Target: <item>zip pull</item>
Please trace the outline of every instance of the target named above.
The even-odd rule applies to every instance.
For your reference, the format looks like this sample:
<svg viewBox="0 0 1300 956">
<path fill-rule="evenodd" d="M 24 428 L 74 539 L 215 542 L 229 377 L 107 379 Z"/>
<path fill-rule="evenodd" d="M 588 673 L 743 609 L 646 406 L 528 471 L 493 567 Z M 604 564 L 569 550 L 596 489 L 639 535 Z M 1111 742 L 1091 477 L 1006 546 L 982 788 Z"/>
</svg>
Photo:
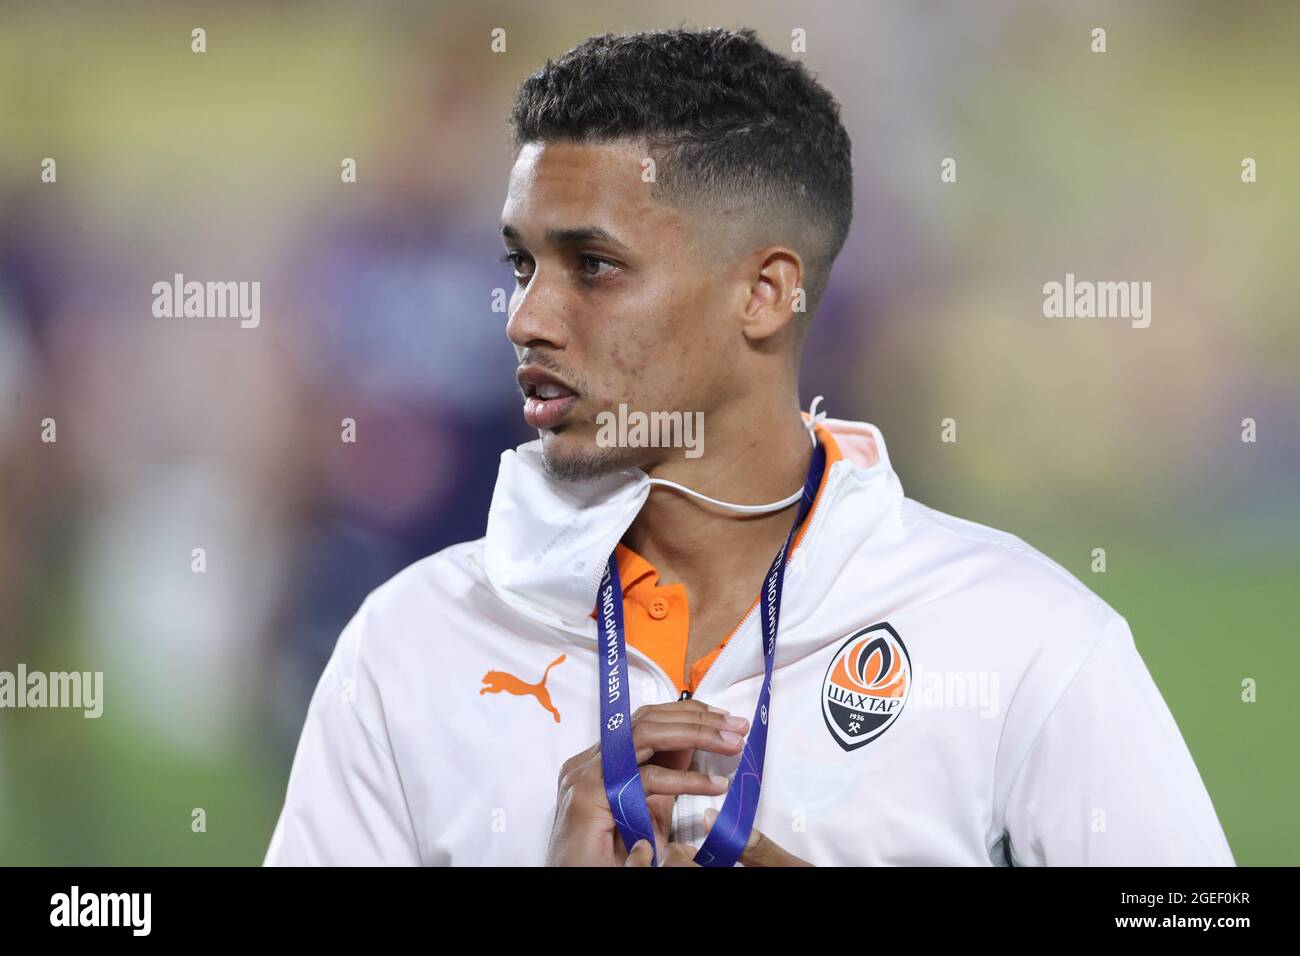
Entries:
<svg viewBox="0 0 1300 956">
<path fill-rule="evenodd" d="M 688 689 L 682 691 L 681 695 L 677 700 L 682 701 L 692 698 L 692 692 Z"/>
</svg>

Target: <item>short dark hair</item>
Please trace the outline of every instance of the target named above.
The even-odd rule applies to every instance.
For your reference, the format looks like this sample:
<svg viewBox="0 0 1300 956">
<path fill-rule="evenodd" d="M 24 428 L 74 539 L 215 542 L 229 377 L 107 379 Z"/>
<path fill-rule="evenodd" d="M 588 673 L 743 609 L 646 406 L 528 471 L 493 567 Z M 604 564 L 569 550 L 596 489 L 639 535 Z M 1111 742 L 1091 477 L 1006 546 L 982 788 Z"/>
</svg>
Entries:
<svg viewBox="0 0 1300 956">
<path fill-rule="evenodd" d="M 518 89 L 510 119 L 512 147 L 516 152 L 528 143 L 553 141 L 602 142 L 624 139 L 644 142 L 656 161 L 655 199 L 679 206 L 728 202 L 750 212 L 756 235 L 779 235 L 799 252 L 805 263 L 806 308 L 810 317 L 823 296 L 831 268 L 848 235 L 853 205 L 851 145 L 834 98 L 803 65 L 763 46 L 752 29 L 679 29 L 593 36 L 527 77 Z"/>
</svg>

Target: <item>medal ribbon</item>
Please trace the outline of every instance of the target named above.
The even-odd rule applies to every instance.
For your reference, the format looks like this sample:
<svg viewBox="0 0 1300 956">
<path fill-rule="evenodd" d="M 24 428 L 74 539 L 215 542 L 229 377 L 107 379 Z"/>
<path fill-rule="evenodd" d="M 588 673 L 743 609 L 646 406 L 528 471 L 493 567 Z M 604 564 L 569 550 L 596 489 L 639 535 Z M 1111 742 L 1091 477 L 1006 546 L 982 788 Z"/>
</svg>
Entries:
<svg viewBox="0 0 1300 956">
<path fill-rule="evenodd" d="M 597 615 L 602 665 L 598 669 L 601 710 L 601 756 L 606 795 L 623 842 L 628 851 L 640 838 L 648 840 L 652 849 L 652 866 L 658 866 L 657 851 L 650 814 L 640 776 L 633 740 L 622 591 L 615 552 L 610 555 L 599 589 Z M 785 568 L 794 536 L 811 509 L 825 469 L 825 450 L 820 444 L 815 448 L 792 529 L 770 567 L 760 597 L 765 676 L 741 758 L 719 815 L 694 860 L 702 866 L 731 867 L 739 860 L 751 832 L 760 794 L 768 730 L 773 665 Z"/>
</svg>

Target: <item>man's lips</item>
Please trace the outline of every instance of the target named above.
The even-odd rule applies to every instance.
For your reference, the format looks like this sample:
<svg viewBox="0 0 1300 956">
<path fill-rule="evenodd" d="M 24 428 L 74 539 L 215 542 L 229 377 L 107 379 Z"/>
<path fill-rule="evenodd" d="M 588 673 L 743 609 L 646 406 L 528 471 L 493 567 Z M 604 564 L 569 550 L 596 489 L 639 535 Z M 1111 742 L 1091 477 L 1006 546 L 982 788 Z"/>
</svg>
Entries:
<svg viewBox="0 0 1300 956">
<path fill-rule="evenodd" d="M 524 366 L 517 372 L 517 380 L 525 399 L 523 412 L 526 422 L 531 427 L 542 429 L 552 429 L 559 425 L 576 404 L 580 396 L 573 389 L 557 377 L 535 366 Z"/>
<path fill-rule="evenodd" d="M 572 395 L 563 398 L 545 399 L 534 397 L 526 398 L 523 411 L 525 420 L 530 427 L 542 429 L 553 429 L 559 425 L 578 401 L 578 396 Z"/>
</svg>

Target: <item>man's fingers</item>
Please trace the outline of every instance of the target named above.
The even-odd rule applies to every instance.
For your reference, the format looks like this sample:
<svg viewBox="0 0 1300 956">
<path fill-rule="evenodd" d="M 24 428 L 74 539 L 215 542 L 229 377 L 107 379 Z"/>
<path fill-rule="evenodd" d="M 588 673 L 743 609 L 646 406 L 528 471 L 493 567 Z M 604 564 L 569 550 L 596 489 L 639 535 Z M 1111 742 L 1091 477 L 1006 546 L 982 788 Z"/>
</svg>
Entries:
<svg viewBox="0 0 1300 956">
<path fill-rule="evenodd" d="M 691 710 L 680 709 L 673 711 L 662 709 L 649 710 L 634 722 L 633 737 L 635 748 L 644 740 L 645 728 L 652 724 L 687 725 L 717 732 L 719 741 L 729 744 L 734 742 L 732 737 L 721 737 L 724 731 L 731 735 L 742 735 L 749 730 L 749 721 L 720 712 L 700 708 Z M 686 770 L 691 764 L 696 752 L 694 746 L 677 750 L 657 750 L 649 755 L 644 762 L 649 762 L 674 769 Z M 638 759 L 646 753 L 643 749 L 638 755 Z"/>
<path fill-rule="evenodd" d="M 733 756 L 743 748 L 744 736 L 735 730 L 712 727 L 699 723 L 694 723 L 647 721 L 634 728 L 633 734 L 637 763 L 643 763 L 657 752 L 687 750 L 703 750 Z"/>
<path fill-rule="evenodd" d="M 771 867 L 812 866 L 812 864 L 786 851 L 755 828 L 751 828 L 749 839 L 739 859 L 740 863 L 747 867 Z M 705 810 L 704 818 L 706 826 L 710 832 L 719 815 L 717 810 L 711 807 Z"/>
<path fill-rule="evenodd" d="M 677 842 L 670 842 L 667 846 L 660 864 L 662 866 L 701 866 L 693 860 L 697 849 L 689 844 Z"/>
<path fill-rule="evenodd" d="M 661 858 L 659 866 L 700 866 L 693 860 L 697 850 L 688 843 L 669 842 Z M 649 842 L 644 839 L 638 840 L 624 862 L 624 867 L 650 867 L 652 863 L 652 854 Z"/>
<path fill-rule="evenodd" d="M 720 775 L 710 775 L 700 771 L 675 770 L 652 764 L 646 764 L 639 767 L 643 790 L 648 795 L 680 795 L 684 794 L 716 796 L 726 791 L 729 779 Z"/>
<path fill-rule="evenodd" d="M 790 867 L 811 866 L 811 864 L 786 851 L 755 828 L 752 828 L 749 841 L 738 862 L 747 867 Z"/>
<path fill-rule="evenodd" d="M 645 838 L 636 842 L 627 857 L 623 865 L 627 867 L 651 867 L 653 855 L 650 843 Z"/>
<path fill-rule="evenodd" d="M 644 723 L 677 723 L 696 724 L 723 730 L 743 731 L 748 728 L 748 720 L 725 712 L 706 710 L 679 710 L 673 711 L 662 709 L 645 712 L 632 720 L 634 728 Z"/>
<path fill-rule="evenodd" d="M 729 755 L 739 752 L 743 745 L 743 735 L 748 729 L 748 721 L 694 699 L 644 706 L 635 710 L 632 720 L 633 740 L 637 764 L 643 764 L 659 753 L 684 752 L 688 765 L 691 750 L 702 749 Z M 558 789 L 563 792 L 582 781 L 602 778 L 601 741 L 566 760 L 560 770 Z"/>
<path fill-rule="evenodd" d="M 728 786 L 728 779 L 720 775 L 710 775 L 700 771 L 675 770 L 652 764 L 644 764 L 639 769 L 642 788 L 648 799 L 661 795 L 675 796 L 684 794 L 714 796 L 724 793 Z M 596 821 L 608 827 L 612 827 L 611 809 L 604 783 L 600 778 L 590 778 L 578 782 L 566 791 L 557 806 L 557 814 Z"/>
<path fill-rule="evenodd" d="M 743 737 L 748 731 L 750 724 L 746 718 L 720 713 L 702 711 L 690 712 L 667 712 L 662 711 L 647 714 L 633 722 L 633 739 L 639 744 L 641 734 L 651 727 L 658 727 L 662 725 L 696 727 L 702 730 L 716 731 L 719 735 L 726 731 L 735 736 Z"/>
<path fill-rule="evenodd" d="M 726 791 L 727 780 L 689 769 L 696 749 L 735 755 L 743 746 L 742 734 L 749 726 L 742 720 L 727 721 L 729 714 L 696 699 L 641 706 L 632 715 L 630 724 L 640 783 L 647 798 L 655 841 L 667 839 L 675 797 L 684 794 L 715 796 Z M 601 860 L 603 866 L 618 859 L 618 852 L 624 852 L 624 865 L 649 865 L 654 853 L 654 843 L 635 848 L 635 853 L 624 851 L 603 776 L 602 740 L 564 761 L 558 775 L 555 814 L 547 861 L 561 866 L 566 861 Z M 613 802 L 623 803 L 624 792 L 613 793 Z M 627 783 L 619 780 L 615 785 L 623 792 Z"/>
</svg>

